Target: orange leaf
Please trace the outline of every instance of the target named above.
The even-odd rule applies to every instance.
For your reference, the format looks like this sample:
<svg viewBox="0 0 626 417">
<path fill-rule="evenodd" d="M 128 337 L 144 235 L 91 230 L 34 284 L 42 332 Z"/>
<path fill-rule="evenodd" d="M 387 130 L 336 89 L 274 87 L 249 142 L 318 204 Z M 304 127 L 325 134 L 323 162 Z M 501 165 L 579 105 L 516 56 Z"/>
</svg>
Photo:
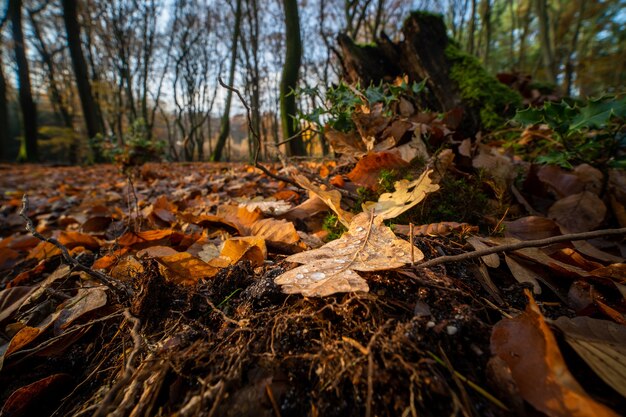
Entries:
<svg viewBox="0 0 626 417">
<path fill-rule="evenodd" d="M 10 343 L 5 354 L 5 357 L 19 350 L 23 347 L 27 345 L 31 342 L 40 334 L 42 330 L 36 327 L 32 327 L 26 326 L 19 330 L 17 334 L 15 334 Z"/>
<path fill-rule="evenodd" d="M 347 176 L 355 184 L 373 189 L 377 189 L 379 185 L 379 176 L 381 171 L 387 169 L 401 168 L 407 166 L 408 163 L 395 154 L 388 152 L 379 152 L 377 153 L 370 153 L 361 158 L 355 167 Z"/>
<path fill-rule="evenodd" d="M 164 267 L 162 271 L 165 277 L 169 280 L 181 285 L 193 285 L 202 278 L 209 278 L 213 277 L 218 273 L 220 269 L 212 266 L 186 252 L 182 252 L 177 254 L 158 258 L 159 263 Z"/>
<path fill-rule="evenodd" d="M 93 237 L 87 234 L 76 232 L 67 232 L 63 231 L 59 233 L 58 242 L 65 246 L 69 249 L 80 246 L 93 250 L 97 250 L 100 246 L 99 242 Z"/>
<path fill-rule="evenodd" d="M 524 313 L 512 319 L 504 319 L 495 325 L 491 337 L 491 351 L 507 363 L 523 398 L 540 411 L 551 417 L 617 417 L 616 413 L 589 397 L 568 370 L 553 334 L 542 315 L 530 292 L 525 290 L 529 303 Z"/>
<path fill-rule="evenodd" d="M 136 233 L 132 232 L 128 232 L 123 235 L 119 238 L 117 243 L 122 246 L 132 246 L 139 243 L 152 242 L 157 241 L 162 239 L 175 237 L 180 238 L 182 234 L 169 230 L 150 230 Z"/>
<path fill-rule="evenodd" d="M 36 259 L 40 261 L 46 259 L 59 255 L 61 255 L 61 250 L 54 245 L 50 243 L 42 241 L 29 253 L 27 259 Z"/>
</svg>

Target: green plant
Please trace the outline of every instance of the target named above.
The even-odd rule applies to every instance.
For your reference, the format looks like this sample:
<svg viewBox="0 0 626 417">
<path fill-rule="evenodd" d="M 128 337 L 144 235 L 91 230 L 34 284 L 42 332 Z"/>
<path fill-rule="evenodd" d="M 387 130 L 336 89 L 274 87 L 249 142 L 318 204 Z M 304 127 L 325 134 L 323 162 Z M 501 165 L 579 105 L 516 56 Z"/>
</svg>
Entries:
<svg viewBox="0 0 626 417">
<path fill-rule="evenodd" d="M 578 163 L 587 163 L 598 166 L 626 167 L 626 132 L 624 128 L 626 121 L 626 97 L 618 98 L 611 96 L 605 96 L 598 99 L 590 100 L 579 105 L 571 105 L 564 101 L 557 103 L 546 103 L 542 108 L 529 108 L 517 112 L 514 121 L 525 127 L 542 124 L 547 125 L 550 130 L 547 135 L 539 136 L 535 144 L 536 152 L 535 161 L 541 163 L 554 164 L 569 168 Z"/>
<path fill-rule="evenodd" d="M 151 140 L 147 125 L 141 117 L 135 121 L 124 135 L 123 141 L 123 145 L 113 142 L 105 142 L 100 138 L 99 143 L 104 157 L 113 162 L 121 164 L 124 170 L 134 166 L 139 166 L 147 162 L 154 161 L 160 161 L 166 145 L 164 141 Z"/>
<path fill-rule="evenodd" d="M 323 225 L 322 226 L 323 230 L 328 232 L 326 239 L 326 241 L 331 241 L 340 238 L 347 229 L 339 220 L 335 214 L 328 214 L 323 221 Z"/>
<path fill-rule="evenodd" d="M 361 106 L 371 107 L 377 104 L 382 104 L 383 112 L 390 113 L 392 104 L 400 100 L 401 96 L 412 96 L 421 93 L 425 88 L 425 80 L 419 83 L 415 82 L 409 84 L 403 79 L 400 83 L 392 84 L 388 83 L 372 84 L 365 89 L 359 85 L 352 86 L 342 81 L 337 85 L 328 89 L 324 98 L 317 88 L 304 88 L 297 91 L 296 96 L 307 96 L 323 103 L 308 113 L 300 113 L 298 117 L 321 128 L 326 125 L 335 130 L 347 132 L 356 128 L 352 119 L 353 114 L 358 111 Z"/>
</svg>

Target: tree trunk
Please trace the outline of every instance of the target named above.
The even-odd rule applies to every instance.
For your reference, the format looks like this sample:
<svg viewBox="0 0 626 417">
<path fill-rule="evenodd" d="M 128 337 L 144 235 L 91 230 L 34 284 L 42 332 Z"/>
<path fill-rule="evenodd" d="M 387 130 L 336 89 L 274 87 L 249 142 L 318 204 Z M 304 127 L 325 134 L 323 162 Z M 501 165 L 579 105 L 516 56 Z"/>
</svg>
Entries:
<svg viewBox="0 0 626 417">
<path fill-rule="evenodd" d="M 22 112 L 22 118 L 24 138 L 23 147 L 20 152 L 20 159 L 32 162 L 36 162 L 39 160 L 37 138 L 38 134 L 37 123 L 37 112 L 36 105 L 33 99 L 30 80 L 29 65 L 26 56 L 24 39 L 22 27 L 22 0 L 9 0 L 9 13 L 11 21 L 14 49 L 18 72 L 19 96 L 20 105 Z"/>
<path fill-rule="evenodd" d="M 556 72 L 554 61 L 554 55 L 552 49 L 552 45 L 550 37 L 550 28 L 546 0 L 535 0 L 535 6 L 539 21 L 540 43 L 544 65 L 545 67 L 547 76 L 552 83 L 556 84 L 557 81 Z"/>
<path fill-rule="evenodd" d="M 352 83 L 360 82 L 361 87 L 372 83 L 389 82 L 402 75 L 407 75 L 409 82 L 426 80 L 429 92 L 421 96 L 422 105 L 436 111 L 446 112 L 455 109 L 461 109 L 464 117 L 456 131 L 471 137 L 482 127 L 493 128 L 498 123 L 503 122 L 501 116 L 508 115 L 521 100 L 519 95 L 500 83 L 481 66 L 477 59 L 463 52 L 453 43 L 449 41 L 442 17 L 426 13 L 415 12 L 406 20 L 402 29 L 403 40 L 396 43 L 385 37 L 378 39 L 376 45 L 358 46 L 348 36 L 340 35 L 338 40 L 342 50 L 345 67 L 344 79 Z"/>
<path fill-rule="evenodd" d="M 7 151 L 9 144 L 10 136 L 9 138 L 8 109 L 6 81 L 3 71 L 2 56 L 2 52 L 0 49 L 0 126 L 3 126 L 0 129 L 0 161 L 8 159 Z"/>
<path fill-rule="evenodd" d="M 93 98 L 89 81 L 87 65 L 82 50 L 80 36 L 80 27 L 77 18 L 77 0 L 62 0 L 63 12 L 63 17 L 66 29 L 68 39 L 68 43 L 80 99 L 88 136 L 90 139 L 103 132 L 103 128 L 99 122 L 98 114 L 96 108 L 95 102 Z"/>
<path fill-rule="evenodd" d="M 283 0 L 285 12 L 286 36 L 286 53 L 282 74 L 280 86 L 280 106 L 283 140 L 290 139 L 288 143 L 289 154 L 301 156 L 306 154 L 306 152 L 302 138 L 298 133 L 299 129 L 295 125 L 294 118 L 297 113 L 296 97 L 292 92 L 296 89 L 301 61 L 302 47 L 297 0 Z"/>
<path fill-rule="evenodd" d="M 39 52 L 43 61 L 47 68 L 47 75 L 50 92 L 50 99 L 61 117 L 64 127 L 73 128 L 73 124 L 71 115 L 67 107 L 63 101 L 56 81 L 54 63 L 53 65 L 52 56 L 49 52 L 42 35 L 41 31 L 33 13 L 29 12 L 29 16 L 31 24 L 33 28 L 33 33 L 39 45 Z"/>
<path fill-rule="evenodd" d="M 210 160 L 216 162 L 221 160 L 223 151 L 230 132 L 230 110 L 233 92 L 228 89 L 226 98 L 224 111 L 221 122 L 220 130 L 215 147 L 211 155 Z M 231 86 L 234 84 L 235 69 L 236 65 L 238 44 L 241 28 L 242 0 L 237 0 L 236 5 L 235 18 L 232 42 L 232 48 L 228 81 L 228 85 Z"/>
<path fill-rule="evenodd" d="M 564 84 L 563 89 L 565 96 L 570 96 L 572 87 L 574 67 L 573 60 L 577 49 L 579 36 L 583 20 L 586 7 L 586 0 L 581 0 L 580 4 L 579 13 L 574 33 L 572 39 L 569 51 L 567 55 L 565 66 L 565 71 Z"/>
</svg>

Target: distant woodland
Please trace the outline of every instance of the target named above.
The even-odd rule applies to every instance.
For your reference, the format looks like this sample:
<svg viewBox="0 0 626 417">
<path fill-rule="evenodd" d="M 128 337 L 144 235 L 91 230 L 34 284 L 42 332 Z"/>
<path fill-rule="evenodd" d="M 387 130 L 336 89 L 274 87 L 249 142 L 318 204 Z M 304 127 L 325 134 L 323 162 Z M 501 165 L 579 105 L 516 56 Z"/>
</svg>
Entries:
<svg viewBox="0 0 626 417">
<path fill-rule="evenodd" d="M 626 79 L 626 1 L 550 0 L 305 0 L 3 0 L 0 5 L 0 159 L 73 163 L 105 161 L 107 150 L 129 143 L 150 144 L 166 159 L 175 161 L 248 160 L 254 147 L 250 127 L 258 134 L 261 158 L 271 159 L 278 149 L 289 155 L 308 155 L 328 152 L 321 126 L 312 125 L 300 117 L 324 105 L 326 90 L 344 79 L 346 67 L 337 38 L 342 33 L 364 48 L 381 40 L 401 41 L 403 22 L 414 9 L 443 15 L 449 38 L 465 52 L 476 57 L 491 74 L 502 74 L 553 92 L 560 97 L 587 97 L 622 91 Z M 224 84 L 236 88 L 243 98 L 218 83 L 220 76 Z M 243 101 L 250 109 L 250 124 L 246 119 Z"/>
</svg>

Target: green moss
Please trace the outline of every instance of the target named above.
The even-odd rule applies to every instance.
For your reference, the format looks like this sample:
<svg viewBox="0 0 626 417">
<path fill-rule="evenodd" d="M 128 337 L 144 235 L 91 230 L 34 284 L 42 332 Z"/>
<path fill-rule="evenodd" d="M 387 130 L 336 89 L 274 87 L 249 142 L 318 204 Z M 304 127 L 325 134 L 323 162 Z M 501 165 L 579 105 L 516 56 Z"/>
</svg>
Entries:
<svg viewBox="0 0 626 417">
<path fill-rule="evenodd" d="M 328 232 L 326 239 L 327 242 L 340 238 L 347 229 L 339 220 L 335 214 L 330 214 L 324 219 L 322 229 Z"/>
<path fill-rule="evenodd" d="M 466 101 L 470 106 L 479 106 L 482 126 L 487 129 L 497 128 L 505 122 L 504 116 L 509 115 L 521 104 L 521 96 L 500 82 L 485 70 L 478 59 L 460 50 L 456 45 L 449 43 L 445 51 L 446 57 L 452 62 L 450 76 L 459 86 L 462 99 Z"/>
<path fill-rule="evenodd" d="M 445 175 L 440 184 L 440 190 L 427 198 L 423 205 L 415 208 L 417 218 L 414 222 L 418 224 L 427 224 L 445 221 L 466 222 L 472 224 L 479 224 L 483 222 L 483 217 L 489 209 L 487 196 L 482 189 L 481 179 L 473 176 L 470 178 L 455 178 Z"/>
</svg>

